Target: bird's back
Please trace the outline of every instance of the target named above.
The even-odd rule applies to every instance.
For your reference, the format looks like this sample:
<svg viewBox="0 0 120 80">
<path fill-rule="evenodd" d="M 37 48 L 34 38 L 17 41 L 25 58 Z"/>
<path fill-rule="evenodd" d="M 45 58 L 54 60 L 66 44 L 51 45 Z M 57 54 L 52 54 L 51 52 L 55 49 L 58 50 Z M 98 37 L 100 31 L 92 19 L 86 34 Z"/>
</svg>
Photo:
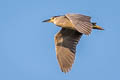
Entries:
<svg viewBox="0 0 120 80">
<path fill-rule="evenodd" d="M 73 25 L 69 19 L 65 16 L 59 16 L 61 17 L 57 17 L 55 20 L 54 25 L 55 23 L 58 27 L 59 26 L 63 28 L 74 29 L 75 30 L 75 28 L 73 26 Z"/>
</svg>

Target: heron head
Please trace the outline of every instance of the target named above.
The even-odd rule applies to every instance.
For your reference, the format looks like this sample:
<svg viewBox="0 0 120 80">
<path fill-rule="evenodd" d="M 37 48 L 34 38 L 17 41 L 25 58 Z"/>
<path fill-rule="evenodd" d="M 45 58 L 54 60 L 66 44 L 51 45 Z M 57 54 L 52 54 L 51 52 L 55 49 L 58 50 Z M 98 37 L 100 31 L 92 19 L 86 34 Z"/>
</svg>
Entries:
<svg viewBox="0 0 120 80">
<path fill-rule="evenodd" d="M 58 16 L 54 16 L 49 19 L 43 21 L 43 22 L 47 22 L 54 23 L 54 22 L 56 18 L 56 17 L 60 17 Z"/>
</svg>

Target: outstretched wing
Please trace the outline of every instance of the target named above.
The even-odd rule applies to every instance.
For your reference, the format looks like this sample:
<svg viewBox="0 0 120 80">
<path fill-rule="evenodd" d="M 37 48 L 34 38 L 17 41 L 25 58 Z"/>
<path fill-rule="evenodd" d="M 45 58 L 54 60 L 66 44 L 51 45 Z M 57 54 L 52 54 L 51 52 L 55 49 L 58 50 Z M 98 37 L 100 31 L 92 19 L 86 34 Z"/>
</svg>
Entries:
<svg viewBox="0 0 120 80">
<path fill-rule="evenodd" d="M 82 35 L 82 33 L 80 33 L 77 31 L 69 29 L 63 28 L 60 30 L 61 31 L 57 33 L 55 37 L 55 42 L 56 50 L 56 54 L 58 61 L 59 64 L 62 71 L 63 72 L 67 72 L 71 69 L 72 65 L 74 62 L 75 57 L 76 47 L 77 44 L 80 39 L 80 38 Z"/>
<path fill-rule="evenodd" d="M 79 31 L 81 33 L 88 35 L 91 33 L 92 27 L 93 26 L 91 22 L 90 21 L 91 17 L 79 14 L 66 14 L 65 16 L 70 20 L 78 32 Z"/>
</svg>

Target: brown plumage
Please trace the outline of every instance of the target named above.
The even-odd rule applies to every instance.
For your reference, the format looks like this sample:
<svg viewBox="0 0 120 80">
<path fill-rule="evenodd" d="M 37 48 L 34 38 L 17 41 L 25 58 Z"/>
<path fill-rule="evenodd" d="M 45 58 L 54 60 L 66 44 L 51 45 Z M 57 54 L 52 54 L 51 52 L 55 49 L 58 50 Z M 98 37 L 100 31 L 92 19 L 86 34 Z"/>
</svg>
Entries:
<svg viewBox="0 0 120 80">
<path fill-rule="evenodd" d="M 56 52 L 57 57 L 58 61 L 59 64 L 62 71 L 64 72 L 68 72 L 71 68 L 75 58 L 76 46 L 79 40 L 82 35 L 82 33 L 80 33 L 77 31 L 69 29 L 63 28 L 60 30 L 61 31 L 57 33 L 55 37 Z"/>
<path fill-rule="evenodd" d="M 90 21 L 91 17 L 79 14 L 67 14 L 63 16 L 55 16 L 48 20 L 42 21 L 45 22 L 51 22 L 62 28 L 55 36 L 55 42 L 56 50 L 56 54 L 58 61 L 59 64 L 62 71 L 62 72 L 66 72 L 65 73 L 69 71 L 72 67 L 72 65 L 74 62 L 76 50 L 76 46 L 78 43 L 82 35 L 82 34 L 89 35 L 91 33 L 92 29 L 96 29 L 103 30 L 102 28 L 98 26 L 94 23 L 91 23 Z"/>
</svg>

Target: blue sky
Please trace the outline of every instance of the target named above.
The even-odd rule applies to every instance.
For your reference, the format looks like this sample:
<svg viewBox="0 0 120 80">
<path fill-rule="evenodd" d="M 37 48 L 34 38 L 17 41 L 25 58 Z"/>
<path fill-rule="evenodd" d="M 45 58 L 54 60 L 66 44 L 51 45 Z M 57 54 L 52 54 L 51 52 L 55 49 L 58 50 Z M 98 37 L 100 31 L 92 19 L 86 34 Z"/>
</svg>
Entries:
<svg viewBox="0 0 120 80">
<path fill-rule="evenodd" d="M 0 80 L 120 80 L 120 57 L 119 59 L 120 53 L 120 9 L 120 1 L 118 0 L 1 0 L 0 3 Z M 51 17 L 51 16 L 60 15 L 66 14 L 67 13 L 78 13 L 87 15 L 92 17 L 91 21 L 96 22 L 106 30 L 102 31 L 93 30 L 92 34 L 88 36 L 83 35 L 77 47 L 77 50 L 75 62 L 73 65 L 72 69 L 69 73 L 65 74 L 61 72 L 56 58 L 54 42 L 54 35 L 61 29 L 50 23 L 44 23 L 40 22 L 42 21 Z"/>
</svg>

